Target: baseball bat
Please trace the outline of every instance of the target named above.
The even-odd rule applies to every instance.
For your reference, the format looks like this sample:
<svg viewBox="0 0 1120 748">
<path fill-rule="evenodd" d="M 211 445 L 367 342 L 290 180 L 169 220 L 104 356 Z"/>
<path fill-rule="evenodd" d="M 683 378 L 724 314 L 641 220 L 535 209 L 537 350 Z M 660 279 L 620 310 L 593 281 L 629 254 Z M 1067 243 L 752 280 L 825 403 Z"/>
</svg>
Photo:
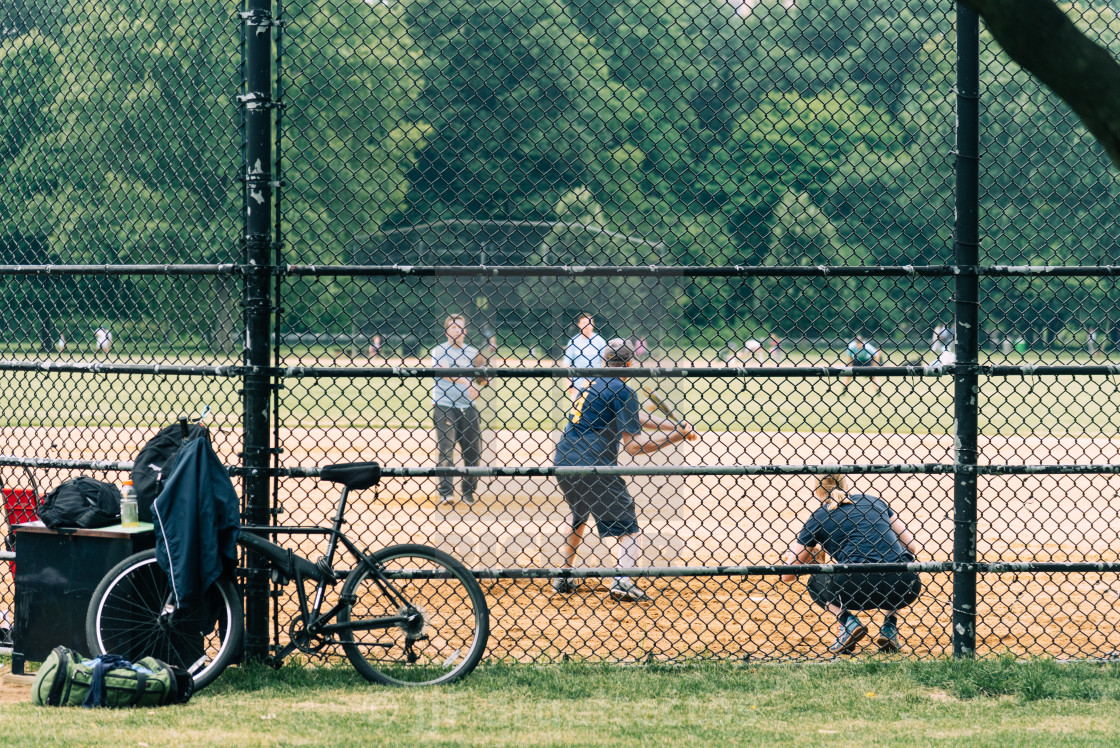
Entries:
<svg viewBox="0 0 1120 748">
<path fill-rule="evenodd" d="M 492 438 L 487 438 L 485 426 L 481 421 L 481 411 L 480 414 L 480 428 L 479 461 L 481 465 L 490 465 L 494 459 L 494 452 L 492 448 Z M 488 476 L 476 483 L 475 496 L 476 502 L 482 494 L 490 488 L 494 476 Z M 474 367 L 488 367 L 490 363 L 490 357 L 480 352 L 475 357 L 473 363 Z M 490 379 L 480 376 L 473 379 L 477 389 L 481 390 L 490 384 Z M 475 401 L 476 408 L 480 408 L 481 402 Z M 489 457 L 485 454 L 490 451 Z M 481 393 L 478 400 L 482 399 Z"/>
<path fill-rule="evenodd" d="M 489 357 L 479 352 L 474 359 L 473 365 L 477 367 L 489 367 Z M 489 379 L 485 377 L 479 376 L 474 379 L 475 385 L 480 389 L 486 386 L 490 383 Z"/>
<path fill-rule="evenodd" d="M 649 387 L 644 388 L 646 394 L 655 407 L 659 411 L 674 423 L 674 425 L 679 427 L 684 420 L 676 411 L 674 407 L 667 401 L 655 390 Z M 695 441 L 698 437 L 695 431 L 690 431 L 686 438 L 690 441 Z"/>
</svg>

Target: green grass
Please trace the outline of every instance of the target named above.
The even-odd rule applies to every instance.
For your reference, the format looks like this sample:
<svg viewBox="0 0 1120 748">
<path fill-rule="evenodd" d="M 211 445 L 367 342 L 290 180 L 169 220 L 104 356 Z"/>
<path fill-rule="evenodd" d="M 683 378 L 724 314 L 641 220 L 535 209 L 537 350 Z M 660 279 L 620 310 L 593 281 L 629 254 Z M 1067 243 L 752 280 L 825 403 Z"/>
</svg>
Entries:
<svg viewBox="0 0 1120 748">
<path fill-rule="evenodd" d="M 862 377 L 846 390 L 842 379 L 730 378 L 631 380 L 635 388 L 654 383 L 699 429 L 718 432 L 757 431 L 946 434 L 952 432 L 954 416 L 953 380 L 948 377 L 879 378 L 883 389 L 876 398 L 867 379 Z M 11 403 L 3 426 L 163 425 L 210 403 L 219 415 L 236 420 L 240 409 L 240 379 L 222 377 L 182 377 L 44 372 L 0 372 L 0 386 L 21 396 Z M 980 428 L 984 435 L 1061 435 L 1115 438 L 1120 432 L 1120 384 L 1115 378 L 1065 377 L 1012 377 L 982 380 Z M 430 427 L 430 379 L 286 378 L 281 394 L 280 411 L 282 427 Z M 561 429 L 569 407 L 560 382 L 550 379 L 498 379 L 482 392 L 481 409 L 488 429 Z M 791 355 L 783 365 L 835 365 L 837 357 L 824 352 L 803 358 Z M 1033 355 L 1029 363 L 1071 363 L 1072 355 Z M 338 361 L 338 366 L 368 366 L 369 361 L 347 359 Z"/>
<path fill-rule="evenodd" d="M 532 666 L 484 665 L 460 684 L 436 689 L 400 690 L 371 686 L 347 668 L 234 668 L 185 706 L 138 710 L 50 710 L 23 703 L 0 705 L 0 744 L 164 745 L 193 743 L 209 745 L 373 745 L 590 746 L 701 745 L 920 746 L 951 745 L 990 746 L 1115 745 L 1120 729 L 1120 665 L 1070 664 L 1000 660 L 909 662 L 872 660 L 826 665 L 753 665 L 713 664 L 631 667 L 602 665 Z"/>
<path fill-rule="evenodd" d="M 631 387 L 655 384 L 690 421 L 705 431 L 866 432 L 928 434 L 951 434 L 954 420 L 954 384 L 951 377 L 938 377 L 880 378 L 882 393 L 874 397 L 868 380 L 862 377 L 846 390 L 842 380 L 815 378 L 632 378 Z M 1120 432 L 1120 395 L 1117 381 L 1100 378 L 1063 376 L 1059 377 L 1012 377 L 982 380 L 980 426 L 983 435 L 1062 435 L 1115 438 Z M 288 380 L 281 403 L 281 418 L 286 425 L 331 426 L 336 425 L 430 427 L 429 380 L 374 380 L 326 378 Z M 569 407 L 559 382 L 549 379 L 497 379 L 481 395 L 481 410 L 488 429 L 554 429 L 562 428 Z M 803 360 L 790 356 L 783 365 L 836 365 L 822 353 Z M 1070 363 L 1070 356 L 1045 355 L 1023 363 L 1045 364 Z M 707 365 L 706 357 L 692 352 L 698 366 Z M 707 355 L 718 360 L 717 351 Z"/>
</svg>

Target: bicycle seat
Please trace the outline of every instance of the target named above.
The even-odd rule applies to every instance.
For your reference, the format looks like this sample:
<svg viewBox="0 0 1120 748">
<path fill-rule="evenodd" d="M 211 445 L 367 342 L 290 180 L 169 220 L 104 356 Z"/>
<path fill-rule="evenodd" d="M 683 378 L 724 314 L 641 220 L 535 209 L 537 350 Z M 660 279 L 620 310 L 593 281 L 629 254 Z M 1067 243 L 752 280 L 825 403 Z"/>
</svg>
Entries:
<svg viewBox="0 0 1120 748">
<path fill-rule="evenodd" d="M 379 483 L 381 475 L 381 469 L 379 464 L 375 462 L 361 462 L 324 466 L 320 471 L 320 480 L 343 484 L 348 488 L 355 490 L 366 489 Z"/>
</svg>

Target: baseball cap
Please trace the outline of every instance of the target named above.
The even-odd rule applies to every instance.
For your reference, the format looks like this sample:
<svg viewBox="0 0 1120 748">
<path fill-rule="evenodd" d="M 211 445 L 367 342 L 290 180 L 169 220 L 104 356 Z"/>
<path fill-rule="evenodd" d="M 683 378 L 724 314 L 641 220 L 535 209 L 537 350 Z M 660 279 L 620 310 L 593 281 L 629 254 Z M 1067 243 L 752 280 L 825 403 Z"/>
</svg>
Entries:
<svg viewBox="0 0 1120 748">
<path fill-rule="evenodd" d="M 618 338 L 613 338 L 607 342 L 603 352 L 604 366 L 624 366 L 633 358 L 634 354 L 628 343 L 624 339 Z"/>
</svg>

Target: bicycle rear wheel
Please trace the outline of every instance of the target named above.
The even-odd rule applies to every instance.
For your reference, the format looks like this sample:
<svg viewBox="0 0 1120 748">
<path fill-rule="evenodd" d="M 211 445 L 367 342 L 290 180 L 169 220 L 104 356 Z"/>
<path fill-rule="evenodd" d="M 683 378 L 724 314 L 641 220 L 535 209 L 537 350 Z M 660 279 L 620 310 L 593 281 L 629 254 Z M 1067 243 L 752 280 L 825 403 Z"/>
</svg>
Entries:
<svg viewBox="0 0 1120 748">
<path fill-rule="evenodd" d="M 107 573 L 93 593 L 87 614 L 86 627 L 87 642 L 94 656 L 110 653 L 121 655 L 132 662 L 149 655 L 190 672 L 197 691 L 211 682 L 240 654 L 244 630 L 241 598 L 233 584 L 225 579 L 218 580 L 211 588 L 202 604 L 193 609 L 171 610 L 171 582 L 156 561 L 154 549 L 129 556 Z"/>
<path fill-rule="evenodd" d="M 368 559 L 378 571 L 374 572 L 365 564 L 357 566 L 347 578 L 342 591 L 343 599 L 352 595 L 354 602 L 341 610 L 338 617 L 339 624 L 354 623 L 356 627 L 339 631 L 344 650 L 353 665 L 365 678 L 378 683 L 400 686 L 418 686 L 450 683 L 470 673 L 483 656 L 489 633 L 488 609 L 482 589 L 471 573 L 446 553 L 422 545 L 401 545 L 387 548 L 371 554 Z M 363 628 L 358 623 L 372 619 L 402 616 L 410 620 L 386 626 Z"/>
</svg>

